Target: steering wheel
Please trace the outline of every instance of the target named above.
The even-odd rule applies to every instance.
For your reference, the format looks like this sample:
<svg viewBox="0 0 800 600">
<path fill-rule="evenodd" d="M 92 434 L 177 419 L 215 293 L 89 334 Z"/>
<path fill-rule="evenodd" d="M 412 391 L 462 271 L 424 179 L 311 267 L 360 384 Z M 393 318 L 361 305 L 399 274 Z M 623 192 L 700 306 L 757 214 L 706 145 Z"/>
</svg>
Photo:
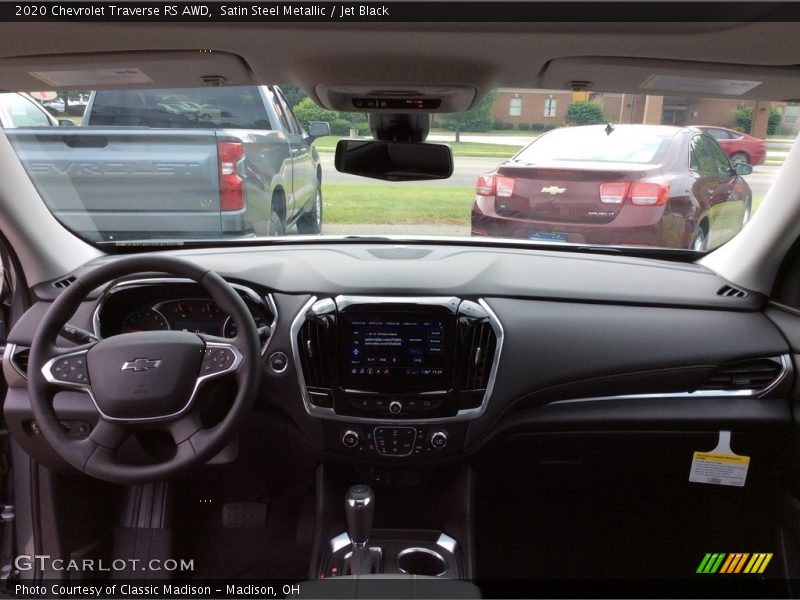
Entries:
<svg viewBox="0 0 800 600">
<path fill-rule="evenodd" d="M 232 439 L 253 405 L 260 381 L 260 344 L 256 326 L 252 316 L 239 294 L 218 274 L 180 259 L 160 255 L 127 257 L 112 261 L 79 276 L 52 304 L 39 325 L 29 355 L 28 388 L 33 415 L 43 436 L 61 457 L 85 474 L 114 483 L 137 483 L 172 477 L 212 458 Z M 231 339 L 182 331 L 152 331 L 125 333 L 72 348 L 57 347 L 58 334 L 89 292 L 120 277 L 143 272 L 161 272 L 185 277 L 199 283 L 237 324 L 237 335 Z M 99 419 L 87 437 L 80 439 L 70 437 L 61 425 L 53 407 L 53 399 L 58 391 L 77 389 L 90 395 Z M 131 464 L 120 461 L 115 453 L 133 432 L 148 428 L 162 429 L 170 434 L 175 450 L 170 458 L 155 464 Z M 193 403 L 205 381 L 233 373 L 239 387 L 229 411 L 219 423 L 209 429 L 204 427 Z"/>
</svg>

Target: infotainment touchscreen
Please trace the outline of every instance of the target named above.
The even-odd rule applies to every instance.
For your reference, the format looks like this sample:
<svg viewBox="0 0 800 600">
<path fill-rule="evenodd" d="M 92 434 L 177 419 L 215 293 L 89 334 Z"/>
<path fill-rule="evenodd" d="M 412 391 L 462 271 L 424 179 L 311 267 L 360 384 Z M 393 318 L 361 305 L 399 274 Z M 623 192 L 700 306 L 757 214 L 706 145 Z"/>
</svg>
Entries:
<svg viewBox="0 0 800 600">
<path fill-rule="evenodd" d="M 388 393 L 422 391 L 442 391 L 450 388 L 452 381 L 452 359 L 454 323 L 453 317 L 439 314 L 399 313 L 356 313 L 340 315 L 339 333 L 340 337 L 341 365 L 340 379 L 343 388 Z"/>
</svg>

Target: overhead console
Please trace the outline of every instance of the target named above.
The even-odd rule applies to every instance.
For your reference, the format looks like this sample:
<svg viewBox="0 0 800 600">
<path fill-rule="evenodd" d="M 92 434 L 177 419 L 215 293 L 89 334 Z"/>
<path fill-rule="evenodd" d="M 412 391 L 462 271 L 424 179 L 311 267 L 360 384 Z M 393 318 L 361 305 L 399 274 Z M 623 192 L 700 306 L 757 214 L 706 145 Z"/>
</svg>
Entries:
<svg viewBox="0 0 800 600">
<path fill-rule="evenodd" d="M 306 410 L 311 416 L 338 422 L 331 430 L 335 448 L 357 451 L 370 450 L 385 456 L 403 456 L 446 450 L 457 427 L 442 425 L 474 419 L 483 413 L 491 395 L 503 340 L 502 326 L 488 305 L 482 299 L 470 300 L 453 297 L 394 297 L 338 296 L 334 298 L 312 298 L 296 318 L 292 328 L 292 344 Z"/>
<path fill-rule="evenodd" d="M 467 110 L 475 105 L 478 90 L 471 86 L 445 84 L 441 85 L 432 85 L 428 84 L 396 86 L 381 84 L 370 85 L 362 84 L 318 84 L 315 91 L 321 103 L 327 108 L 334 110 L 354 112 L 387 113 L 411 113 L 458 112 Z"/>
</svg>

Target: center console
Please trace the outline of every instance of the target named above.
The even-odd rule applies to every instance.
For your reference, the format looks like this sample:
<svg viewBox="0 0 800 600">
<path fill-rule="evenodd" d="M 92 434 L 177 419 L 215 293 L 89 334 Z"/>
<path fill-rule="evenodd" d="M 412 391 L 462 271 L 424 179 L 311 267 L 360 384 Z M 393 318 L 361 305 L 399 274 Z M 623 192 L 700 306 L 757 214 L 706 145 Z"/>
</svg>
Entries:
<svg viewBox="0 0 800 600">
<path fill-rule="evenodd" d="M 466 422 L 483 414 L 494 384 L 503 336 L 502 326 L 484 300 L 452 297 L 398 297 L 338 296 L 334 298 L 311 298 L 292 325 L 292 345 L 305 408 L 309 415 L 325 420 L 327 446 L 335 451 L 377 459 L 409 459 L 454 453 L 462 449 Z"/>
<path fill-rule="evenodd" d="M 343 466 L 321 465 L 317 472 L 317 524 L 310 576 L 329 580 L 344 577 L 386 577 L 393 579 L 411 576 L 453 580 L 474 578 L 473 533 L 473 507 L 474 485 L 472 469 L 464 464 L 419 472 L 420 480 L 409 478 L 389 484 L 378 482 L 371 486 L 363 484 L 366 473 Z"/>
<path fill-rule="evenodd" d="M 315 538 L 312 578 L 338 579 L 343 576 L 420 576 L 453 580 L 472 576 L 472 498 L 474 491 L 471 467 L 463 461 L 436 460 L 462 454 L 469 421 L 483 415 L 492 393 L 503 342 L 503 328 L 489 306 L 481 298 L 340 296 L 309 299 L 292 323 L 291 344 L 305 411 L 322 422 L 327 449 L 341 458 L 319 466 L 317 486 L 317 534 Z"/>
</svg>

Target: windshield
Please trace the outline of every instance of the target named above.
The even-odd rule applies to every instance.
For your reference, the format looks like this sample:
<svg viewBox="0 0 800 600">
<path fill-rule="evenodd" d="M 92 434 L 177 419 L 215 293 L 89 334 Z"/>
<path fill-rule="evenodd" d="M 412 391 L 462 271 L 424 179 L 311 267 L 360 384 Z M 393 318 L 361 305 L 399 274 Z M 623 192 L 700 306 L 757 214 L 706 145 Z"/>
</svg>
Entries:
<svg viewBox="0 0 800 600">
<path fill-rule="evenodd" d="M 431 113 L 427 142 L 448 145 L 453 156 L 453 174 L 448 179 L 391 183 L 338 172 L 334 158 L 339 139 L 371 140 L 373 131 L 366 112 L 337 112 L 323 108 L 293 84 L 186 89 L 64 90 L 0 95 L 4 129 L 38 192 L 58 221 L 81 237 L 98 244 L 264 240 L 302 235 L 345 236 L 460 237 L 479 243 L 496 240 L 556 248 L 565 245 L 696 252 L 710 251 L 735 237 L 758 210 L 798 132 L 797 103 L 690 97 L 498 87 L 466 113 Z M 769 117 L 753 119 L 754 111 Z"/>
</svg>

